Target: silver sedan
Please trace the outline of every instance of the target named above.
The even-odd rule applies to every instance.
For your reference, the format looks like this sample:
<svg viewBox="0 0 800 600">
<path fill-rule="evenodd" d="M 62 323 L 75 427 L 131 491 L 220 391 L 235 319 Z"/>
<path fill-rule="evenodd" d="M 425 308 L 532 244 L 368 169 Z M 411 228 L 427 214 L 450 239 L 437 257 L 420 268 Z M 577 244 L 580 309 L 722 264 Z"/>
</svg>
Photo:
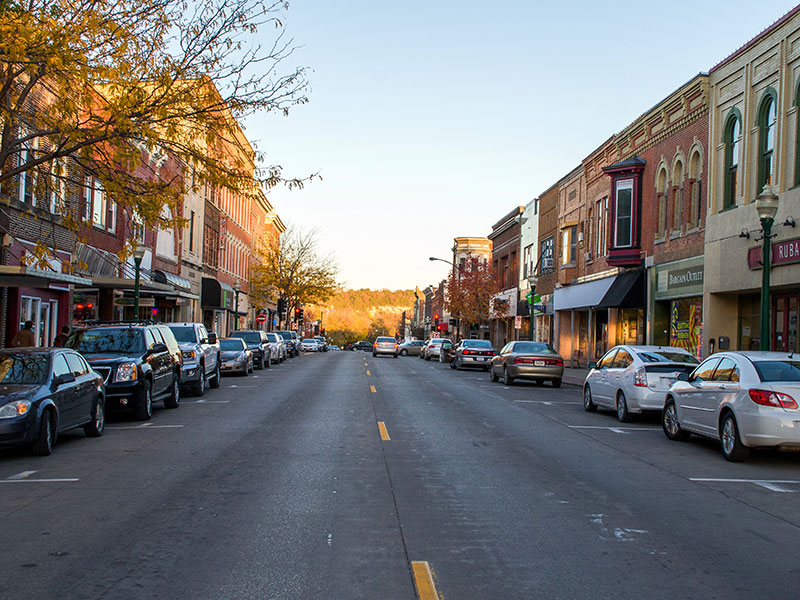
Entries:
<svg viewBox="0 0 800 600">
<path fill-rule="evenodd" d="M 663 408 L 665 395 L 670 386 L 677 380 L 679 374 L 691 372 L 699 362 L 694 356 L 685 350 L 676 347 L 620 345 L 614 347 L 606 353 L 598 363 L 589 363 L 590 371 L 584 382 L 584 408 L 588 411 L 595 411 L 598 405 L 616 410 L 618 421 L 625 422 L 631 420 L 631 414 L 646 411 L 659 411 Z"/>
<path fill-rule="evenodd" d="M 752 447 L 771 447 L 800 448 L 800 411 L 797 400 L 800 396 L 800 358 L 786 353 L 740 351 L 714 354 L 703 362 L 690 374 L 682 376 L 668 391 L 662 414 L 662 425 L 667 438 L 674 440 L 685 440 L 692 433 L 718 440 L 724 457 L 731 462 L 745 460 Z"/>
<path fill-rule="evenodd" d="M 513 341 L 505 345 L 500 353 L 493 357 L 489 371 L 491 382 L 497 382 L 502 375 L 504 385 L 510 385 L 517 379 L 526 379 L 533 380 L 540 386 L 547 380 L 551 381 L 554 387 L 561 387 L 563 372 L 563 359 L 549 344 L 527 341 Z"/>
</svg>

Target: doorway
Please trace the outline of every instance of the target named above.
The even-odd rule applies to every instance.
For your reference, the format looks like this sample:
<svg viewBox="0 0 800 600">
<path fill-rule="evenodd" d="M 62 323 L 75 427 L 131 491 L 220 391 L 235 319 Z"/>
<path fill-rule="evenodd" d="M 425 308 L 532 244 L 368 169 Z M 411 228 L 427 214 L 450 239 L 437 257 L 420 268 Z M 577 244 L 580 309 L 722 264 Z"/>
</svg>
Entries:
<svg viewBox="0 0 800 600">
<path fill-rule="evenodd" d="M 772 304 L 773 325 L 772 330 L 772 350 L 782 352 L 789 352 L 797 350 L 798 317 L 798 298 L 796 294 L 774 294 Z"/>
</svg>

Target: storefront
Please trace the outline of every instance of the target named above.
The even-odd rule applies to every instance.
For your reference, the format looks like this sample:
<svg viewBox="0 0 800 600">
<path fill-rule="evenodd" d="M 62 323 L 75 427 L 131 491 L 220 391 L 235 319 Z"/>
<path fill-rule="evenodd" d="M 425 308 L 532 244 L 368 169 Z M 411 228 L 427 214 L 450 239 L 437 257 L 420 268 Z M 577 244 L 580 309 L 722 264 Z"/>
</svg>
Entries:
<svg viewBox="0 0 800 600">
<path fill-rule="evenodd" d="M 228 315 L 233 315 L 235 290 L 229 285 L 214 278 L 203 277 L 201 289 L 201 304 L 203 315 L 203 323 L 208 330 L 216 333 L 221 337 L 227 336 L 232 325 L 229 321 Z"/>
<path fill-rule="evenodd" d="M 703 306 L 704 256 L 698 256 L 693 258 L 654 266 L 650 270 L 651 308 L 652 318 L 649 323 L 648 340 L 652 344 L 680 347 L 690 352 L 698 358 L 702 358 L 703 350 Z"/>
<path fill-rule="evenodd" d="M 495 348 L 500 349 L 508 342 L 519 338 L 518 330 L 515 327 L 517 312 L 518 288 L 514 287 L 494 295 L 491 300 L 490 309 L 490 324 L 491 328 L 490 338 Z"/>
</svg>

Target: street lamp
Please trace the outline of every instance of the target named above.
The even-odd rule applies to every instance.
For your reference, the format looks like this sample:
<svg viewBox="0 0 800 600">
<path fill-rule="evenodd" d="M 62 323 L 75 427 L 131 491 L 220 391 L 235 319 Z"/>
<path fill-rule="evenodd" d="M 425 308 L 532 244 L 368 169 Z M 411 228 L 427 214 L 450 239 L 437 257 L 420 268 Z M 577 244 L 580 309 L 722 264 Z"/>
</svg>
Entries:
<svg viewBox="0 0 800 600">
<path fill-rule="evenodd" d="M 778 196 L 770 185 L 766 185 L 755 201 L 756 210 L 762 226 L 763 237 L 762 246 L 762 269 L 761 318 L 761 330 L 760 349 L 767 352 L 770 348 L 770 280 L 771 258 L 771 238 L 774 237 L 771 233 L 772 226 L 778 209 Z"/>
<path fill-rule="evenodd" d="M 528 280 L 530 288 L 528 296 L 530 323 L 529 340 L 534 341 L 535 337 L 534 332 L 534 298 L 537 282 L 538 284 L 538 278 L 533 272 L 528 275 Z"/>
<path fill-rule="evenodd" d="M 431 256 L 428 261 L 438 261 L 446 263 L 452 266 L 454 271 L 456 267 L 454 263 L 445 259 L 443 259 Z M 456 333 L 457 337 L 460 337 L 460 317 L 456 317 L 457 323 L 457 329 Z M 461 280 L 461 269 L 459 266 L 458 274 L 459 284 Z"/>
<path fill-rule="evenodd" d="M 135 268 L 134 293 L 134 320 L 139 320 L 139 307 L 140 285 L 140 272 L 142 260 L 145 254 L 146 248 L 142 242 L 137 239 L 132 252 Z"/>
<path fill-rule="evenodd" d="M 239 296 L 241 289 L 241 281 L 237 279 L 234 284 L 233 288 L 235 292 L 235 318 L 234 322 L 235 326 L 235 331 L 238 330 L 239 310 L 238 312 L 239 300 Z"/>
<path fill-rule="evenodd" d="M 430 258 L 429 256 L 429 261 L 439 261 L 444 262 L 451 265 L 452 266 L 454 266 L 454 263 L 445 259 L 443 259 L 431 256 Z"/>
</svg>

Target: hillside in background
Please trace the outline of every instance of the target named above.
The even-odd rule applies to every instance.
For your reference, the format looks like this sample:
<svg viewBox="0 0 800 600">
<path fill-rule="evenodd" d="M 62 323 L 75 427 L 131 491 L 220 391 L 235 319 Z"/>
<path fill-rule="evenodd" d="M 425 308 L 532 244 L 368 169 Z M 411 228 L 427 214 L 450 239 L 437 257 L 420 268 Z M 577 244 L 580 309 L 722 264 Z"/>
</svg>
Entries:
<svg viewBox="0 0 800 600">
<path fill-rule="evenodd" d="M 407 316 L 411 317 L 415 298 L 413 290 L 380 290 L 361 289 L 357 290 L 345 290 L 335 295 L 323 306 L 307 306 L 304 311 L 305 320 L 321 320 L 329 342 L 337 345 L 366 339 L 372 341 L 377 335 L 393 335 L 399 330 L 402 312 L 407 311 Z"/>
</svg>

